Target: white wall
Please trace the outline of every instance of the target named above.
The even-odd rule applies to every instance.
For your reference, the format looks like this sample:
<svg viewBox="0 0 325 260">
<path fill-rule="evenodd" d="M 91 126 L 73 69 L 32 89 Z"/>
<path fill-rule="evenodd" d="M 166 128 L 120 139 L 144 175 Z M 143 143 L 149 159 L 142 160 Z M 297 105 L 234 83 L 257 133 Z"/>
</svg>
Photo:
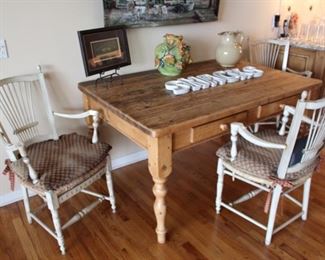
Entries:
<svg viewBox="0 0 325 260">
<path fill-rule="evenodd" d="M 325 1 L 323 0 L 282 0 L 281 5 L 281 11 L 282 21 L 290 16 L 291 13 L 297 13 L 299 18 L 298 19 L 298 24 L 304 23 L 308 23 L 314 20 L 318 20 L 321 18 L 325 19 Z M 291 8 L 290 12 L 288 9 L 289 5 Z M 310 10 L 310 6 L 312 6 L 312 10 Z"/>
<path fill-rule="evenodd" d="M 34 72 L 37 64 L 42 64 L 47 73 L 50 90 L 50 97 L 55 110 L 82 110 L 81 94 L 77 88 L 77 83 L 86 80 L 84 73 L 77 34 L 78 30 L 90 29 L 103 26 L 103 9 L 101 0 L 33 0 L 28 1 L 0 0 L 0 38 L 6 39 L 10 58 L 5 60 L 0 60 L 0 78 L 21 74 Z M 279 11 L 279 0 L 221 0 L 219 12 L 219 21 L 208 23 L 152 28 L 132 29 L 127 32 L 131 55 L 132 65 L 122 69 L 122 73 L 127 73 L 152 69 L 154 59 L 153 55 L 155 46 L 162 41 L 162 36 L 166 33 L 182 34 L 188 44 L 192 46 L 192 56 L 194 61 L 213 59 L 215 55 L 217 33 L 226 30 L 242 30 L 245 34 L 255 38 L 261 38 L 273 36 L 271 28 L 272 15 Z M 138 147 L 108 127 L 104 127 L 105 136 L 109 136 L 109 142 L 113 145 L 112 158 L 118 158 L 139 151 Z M 0 174 L 0 196 L 10 192 L 7 179 Z M 61 132 L 72 128 L 65 120 L 57 122 Z M 0 145 L 0 170 L 2 170 L 2 163 L 5 159 L 2 145 Z M 78 130 L 86 128 L 82 120 L 73 127 Z"/>
</svg>

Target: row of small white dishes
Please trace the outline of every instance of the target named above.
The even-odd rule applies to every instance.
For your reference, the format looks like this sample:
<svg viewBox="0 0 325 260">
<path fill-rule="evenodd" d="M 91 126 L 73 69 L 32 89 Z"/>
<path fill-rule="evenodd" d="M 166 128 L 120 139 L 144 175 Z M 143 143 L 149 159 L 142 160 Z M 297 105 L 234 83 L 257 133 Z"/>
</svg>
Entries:
<svg viewBox="0 0 325 260">
<path fill-rule="evenodd" d="M 242 80 L 244 80 L 263 76 L 263 71 L 251 66 L 243 67 L 243 72 L 236 68 L 229 70 L 213 72 L 213 75 L 205 74 L 199 75 L 195 77 L 191 76 L 187 78 L 180 78 L 176 80 L 165 82 L 165 89 L 173 91 L 174 95 L 180 95 L 185 94 L 192 90 L 193 91 L 197 91 L 201 89 L 206 89 L 210 87 L 215 87 L 219 85 L 223 85 L 227 83 L 233 83 Z"/>
</svg>

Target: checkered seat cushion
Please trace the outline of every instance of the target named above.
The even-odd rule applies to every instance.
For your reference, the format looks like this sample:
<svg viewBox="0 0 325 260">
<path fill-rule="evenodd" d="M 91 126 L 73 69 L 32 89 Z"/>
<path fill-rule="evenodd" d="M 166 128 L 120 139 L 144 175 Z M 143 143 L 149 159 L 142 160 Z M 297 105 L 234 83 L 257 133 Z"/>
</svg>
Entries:
<svg viewBox="0 0 325 260">
<path fill-rule="evenodd" d="M 237 148 L 237 155 L 234 161 L 230 161 L 231 142 L 229 142 L 217 150 L 217 156 L 223 160 L 224 166 L 234 173 L 255 182 L 271 186 L 273 183 L 274 178 L 277 178 L 277 171 L 283 150 L 279 149 L 262 148 L 247 141 L 238 135 Z M 305 169 L 298 172 L 290 173 L 286 173 L 286 180 L 287 180 L 294 184 L 303 180 L 311 175 L 317 163 L 311 165 Z M 276 133 L 276 131 L 270 129 L 266 129 L 259 132 L 255 135 L 260 138 L 270 142 L 284 144 L 286 140 L 286 136 L 281 136 Z"/>
<path fill-rule="evenodd" d="M 104 172 L 108 153 L 112 149 L 110 145 L 102 143 L 92 144 L 88 138 L 74 133 L 73 134 L 63 135 L 57 140 L 50 140 L 33 144 L 26 148 L 32 166 L 37 173 L 39 178 L 39 182 L 33 185 L 28 175 L 28 170 L 25 164 L 21 159 L 10 164 L 10 168 L 22 182 L 37 193 L 43 193 L 46 191 L 51 190 L 58 194 L 61 194 L 80 184 L 87 179 L 100 171 Z"/>
</svg>

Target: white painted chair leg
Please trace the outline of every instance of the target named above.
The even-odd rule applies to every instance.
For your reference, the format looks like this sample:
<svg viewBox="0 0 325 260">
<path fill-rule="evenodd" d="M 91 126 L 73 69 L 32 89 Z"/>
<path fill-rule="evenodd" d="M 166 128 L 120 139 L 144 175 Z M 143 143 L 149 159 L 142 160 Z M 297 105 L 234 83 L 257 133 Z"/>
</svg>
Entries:
<svg viewBox="0 0 325 260">
<path fill-rule="evenodd" d="M 219 214 L 220 214 L 221 207 L 222 195 L 223 186 L 224 174 L 224 168 L 223 164 L 222 159 L 218 159 L 217 171 L 218 177 L 217 185 L 216 190 L 216 213 Z"/>
<path fill-rule="evenodd" d="M 279 129 L 281 120 L 281 115 L 280 114 L 276 116 L 276 129 Z"/>
<path fill-rule="evenodd" d="M 25 186 L 21 185 L 22 193 L 23 197 L 23 201 L 26 214 L 27 219 L 29 224 L 33 223 L 32 222 L 32 219 L 30 215 L 30 208 L 28 192 L 27 188 Z"/>
<path fill-rule="evenodd" d="M 258 195 L 259 194 L 263 191 L 262 189 L 258 188 L 243 195 L 228 205 L 233 206 L 241 203 L 251 199 Z"/>
<path fill-rule="evenodd" d="M 277 184 L 273 191 L 272 198 L 272 200 L 269 215 L 267 228 L 265 240 L 265 245 L 270 245 L 272 237 L 273 231 L 276 215 L 278 205 L 280 197 L 282 191 L 282 187 L 281 186 Z"/>
<path fill-rule="evenodd" d="M 61 226 L 60 219 L 58 213 L 59 203 L 56 195 L 51 192 L 47 192 L 46 195 L 47 203 L 48 207 L 51 212 L 53 222 L 55 230 L 57 242 L 58 242 L 62 255 L 65 255 L 65 248 L 64 239 Z"/>
<path fill-rule="evenodd" d="M 310 190 L 311 182 L 311 178 L 308 178 L 305 182 L 304 184 L 303 195 L 302 212 L 303 210 L 302 219 L 303 221 L 307 220 L 308 208 L 309 200 Z"/>
<path fill-rule="evenodd" d="M 256 123 L 254 125 L 254 133 L 257 133 L 259 129 L 259 125 L 260 124 Z"/>
<path fill-rule="evenodd" d="M 112 178 L 111 169 L 111 161 L 109 155 L 107 159 L 106 174 L 106 178 L 107 186 L 109 194 L 110 200 L 112 211 L 114 214 L 116 211 L 116 207 L 114 191 Z"/>
</svg>

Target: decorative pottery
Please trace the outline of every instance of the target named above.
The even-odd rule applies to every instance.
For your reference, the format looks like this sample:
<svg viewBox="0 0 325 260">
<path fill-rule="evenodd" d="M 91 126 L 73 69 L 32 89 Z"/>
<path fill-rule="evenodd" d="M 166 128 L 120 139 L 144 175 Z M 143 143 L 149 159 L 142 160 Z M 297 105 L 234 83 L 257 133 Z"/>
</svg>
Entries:
<svg viewBox="0 0 325 260">
<path fill-rule="evenodd" d="M 242 53 L 242 44 L 244 37 L 242 32 L 237 31 L 233 32 L 231 31 L 227 31 L 225 32 L 219 33 L 219 42 L 216 51 L 216 59 L 219 64 L 223 67 L 234 67 L 236 63 L 240 60 Z"/>
<path fill-rule="evenodd" d="M 161 74 L 168 76 L 176 76 L 180 74 L 187 64 L 192 63 L 190 52 L 190 46 L 189 46 L 183 42 L 183 36 L 179 36 L 171 34 L 166 34 L 164 37 L 164 42 L 158 45 L 155 49 L 155 66 Z"/>
</svg>

